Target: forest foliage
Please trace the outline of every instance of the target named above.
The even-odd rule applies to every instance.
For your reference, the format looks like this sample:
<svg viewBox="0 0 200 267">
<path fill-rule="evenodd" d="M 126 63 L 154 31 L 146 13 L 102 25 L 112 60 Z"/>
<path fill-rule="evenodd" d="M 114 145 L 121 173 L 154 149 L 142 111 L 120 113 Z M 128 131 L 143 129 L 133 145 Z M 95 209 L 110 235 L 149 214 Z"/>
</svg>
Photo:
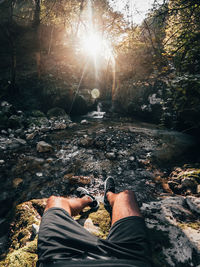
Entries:
<svg viewBox="0 0 200 267">
<path fill-rule="evenodd" d="M 81 88 L 101 88 L 101 98 L 105 100 L 115 100 L 119 105 L 118 111 L 122 111 L 133 115 L 137 106 L 142 106 L 148 111 L 148 105 L 137 99 L 137 104 L 133 101 L 145 90 L 156 93 L 160 101 L 159 118 L 161 122 L 169 127 L 177 128 L 186 131 L 191 129 L 198 132 L 200 127 L 199 119 L 200 107 L 199 103 L 200 97 L 200 47 L 199 43 L 200 27 L 200 4 L 198 0 L 174 0 L 164 1 L 160 5 L 156 1 L 141 25 L 127 22 L 121 13 L 114 11 L 110 3 L 116 1 L 98 0 L 92 0 L 92 23 L 94 28 L 111 43 L 115 60 L 115 70 L 113 74 L 112 60 L 104 60 L 99 56 L 100 65 L 98 79 L 94 78 L 94 67 L 88 56 L 83 50 L 80 35 L 81 30 L 86 29 L 88 17 L 87 9 L 88 1 L 84 0 L 33 0 L 9 0 L 0 2 L 0 53 L 1 57 L 0 68 L 1 91 L 0 97 L 4 99 L 17 95 L 28 96 L 29 102 L 24 107 L 34 105 L 34 100 L 36 96 L 41 100 L 40 106 L 59 105 L 63 96 L 69 106 L 80 80 L 86 62 L 88 66 L 81 84 Z M 55 98 L 60 100 L 53 102 Z M 24 98 L 25 103 L 28 98 Z"/>
</svg>

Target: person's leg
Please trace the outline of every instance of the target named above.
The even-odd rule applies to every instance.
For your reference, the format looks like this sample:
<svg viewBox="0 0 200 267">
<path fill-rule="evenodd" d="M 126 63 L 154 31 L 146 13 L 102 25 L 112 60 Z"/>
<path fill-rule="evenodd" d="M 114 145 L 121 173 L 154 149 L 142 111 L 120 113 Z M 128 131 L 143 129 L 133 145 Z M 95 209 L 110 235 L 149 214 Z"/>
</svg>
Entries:
<svg viewBox="0 0 200 267">
<path fill-rule="evenodd" d="M 109 191 L 106 195 L 109 202 L 112 208 L 112 225 L 117 221 L 124 218 L 131 216 L 137 216 L 142 217 L 136 199 L 134 192 L 129 190 L 126 190 L 122 192 L 117 194 Z"/>
<path fill-rule="evenodd" d="M 62 208 L 68 212 L 70 214 L 68 215 L 74 216 L 78 215 L 81 211 L 91 203 L 94 201 L 89 196 L 85 196 L 81 198 L 68 198 L 53 196 L 52 196 L 47 200 L 47 204 L 45 210 L 46 211 L 51 208 L 57 207 L 58 208 Z"/>
</svg>

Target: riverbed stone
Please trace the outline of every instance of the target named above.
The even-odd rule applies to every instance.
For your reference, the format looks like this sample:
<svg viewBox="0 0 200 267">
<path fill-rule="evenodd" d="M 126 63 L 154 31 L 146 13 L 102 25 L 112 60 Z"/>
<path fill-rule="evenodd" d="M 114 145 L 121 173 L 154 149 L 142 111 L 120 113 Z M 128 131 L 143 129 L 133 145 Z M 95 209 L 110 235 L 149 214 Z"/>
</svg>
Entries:
<svg viewBox="0 0 200 267">
<path fill-rule="evenodd" d="M 41 141 L 37 143 L 37 150 L 39 153 L 52 152 L 53 151 L 53 147 L 49 144 L 44 141 Z"/>
</svg>

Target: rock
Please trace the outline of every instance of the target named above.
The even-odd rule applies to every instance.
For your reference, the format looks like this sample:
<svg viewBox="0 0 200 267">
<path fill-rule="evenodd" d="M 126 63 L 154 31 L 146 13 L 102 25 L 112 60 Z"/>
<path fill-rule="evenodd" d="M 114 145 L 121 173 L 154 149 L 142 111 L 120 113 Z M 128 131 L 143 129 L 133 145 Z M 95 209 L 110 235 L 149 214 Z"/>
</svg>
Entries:
<svg viewBox="0 0 200 267">
<path fill-rule="evenodd" d="M 12 183 L 13 188 L 15 188 L 15 189 L 19 187 L 19 185 L 23 183 L 23 179 L 19 178 L 15 178 Z"/>
<path fill-rule="evenodd" d="M 105 154 L 106 158 L 110 159 L 111 160 L 117 159 L 116 158 L 116 154 L 113 152 L 109 152 L 111 153 L 107 153 Z"/>
<path fill-rule="evenodd" d="M 189 207 L 192 211 L 197 213 L 200 214 L 200 199 L 192 196 L 187 196 L 186 198 L 186 202 Z"/>
<path fill-rule="evenodd" d="M 8 134 L 6 130 L 2 130 L 1 133 L 2 134 L 7 135 Z"/>
<path fill-rule="evenodd" d="M 191 188 L 197 187 L 196 186 L 197 184 L 196 181 L 192 178 L 187 177 L 189 178 L 184 178 L 181 182 L 182 187 Z"/>
<path fill-rule="evenodd" d="M 54 107 L 56 108 L 53 108 L 49 110 L 48 110 L 47 115 L 49 118 L 56 117 L 61 117 L 59 116 L 64 117 L 66 116 L 66 117 L 68 116 L 65 111 L 64 109 L 58 107 Z"/>
<path fill-rule="evenodd" d="M 200 184 L 198 185 L 197 186 L 197 194 L 200 194 Z"/>
<path fill-rule="evenodd" d="M 26 141 L 20 138 L 16 138 L 15 140 L 22 145 L 26 145 L 28 143 Z"/>
<path fill-rule="evenodd" d="M 37 235 L 42 214 L 43 214 L 46 203 L 46 199 L 38 199 L 25 202 L 17 206 L 11 220 L 10 227 L 10 235 L 11 245 L 5 259 L 0 261 L 0 266 L 18 267 L 24 267 L 35 266 L 37 259 L 37 253 L 36 255 L 37 247 Z M 107 237 L 110 226 L 110 217 L 107 211 L 104 209 L 103 204 L 100 204 L 100 207 L 97 212 L 93 212 L 88 214 L 88 209 L 85 210 L 88 219 L 82 219 L 85 214 L 79 215 L 74 218 L 78 223 L 83 224 L 84 228 L 91 232 L 93 234 L 104 239 Z"/>
<path fill-rule="evenodd" d="M 36 134 L 37 133 L 29 133 L 31 134 L 26 134 L 26 140 L 30 140 L 34 139 L 34 138 Z"/>
<path fill-rule="evenodd" d="M 64 180 L 68 180 L 70 184 L 76 184 L 87 185 L 91 183 L 91 177 L 85 176 L 75 176 L 72 174 L 68 174 L 64 176 Z"/>
<path fill-rule="evenodd" d="M 0 160 L 0 165 L 2 165 L 6 162 L 4 160 Z"/>
<path fill-rule="evenodd" d="M 46 199 L 41 200 L 32 200 L 28 202 L 25 202 L 17 206 L 13 215 L 11 219 L 10 226 L 10 238 L 12 246 L 11 246 L 5 259 L 0 262 L 0 266 L 5 266 L 14 267 L 18 266 L 22 267 L 29 266 L 35 266 L 37 259 L 36 251 L 37 249 L 37 240 L 33 234 L 33 225 L 35 226 L 35 230 L 38 229 L 40 222 L 41 218 L 41 214 L 43 213 L 46 203 Z"/>
<path fill-rule="evenodd" d="M 170 187 L 174 193 L 188 193 L 190 190 L 193 194 L 197 194 L 198 192 L 198 186 L 200 183 L 200 169 L 197 168 L 187 167 L 188 166 L 181 168 L 176 168 L 170 175 L 169 179 L 170 179 L 168 183 Z M 178 188 L 178 192 L 177 190 Z"/>
<path fill-rule="evenodd" d="M 1 101 L 0 111 L 1 109 L 2 113 L 9 117 L 14 114 L 16 114 L 16 110 L 12 105 L 5 101 L 3 101 L 2 103 Z"/>
<path fill-rule="evenodd" d="M 67 128 L 67 125 L 64 123 L 58 123 L 60 122 L 56 123 L 55 124 L 53 128 L 56 130 L 62 130 Z"/>
<path fill-rule="evenodd" d="M 33 232 L 35 236 L 39 233 L 39 225 L 35 224 L 32 224 L 32 232 Z"/>
<path fill-rule="evenodd" d="M 83 147 L 90 147 L 93 143 L 93 139 L 89 137 L 84 137 L 86 138 L 81 138 L 79 142 L 79 145 Z"/>
<path fill-rule="evenodd" d="M 22 118 L 21 116 L 13 115 L 8 119 L 8 127 L 16 129 L 17 128 L 21 128 L 22 126 Z"/>
<path fill-rule="evenodd" d="M 53 147 L 49 144 L 43 141 L 41 141 L 37 143 L 37 151 L 41 153 L 48 152 L 52 152 L 53 151 Z"/>
<path fill-rule="evenodd" d="M 81 121 L 81 125 L 88 125 L 90 123 L 88 121 L 84 119 L 84 120 Z"/>
<path fill-rule="evenodd" d="M 191 210 L 186 208 L 185 203 L 188 201 L 187 198 L 181 197 L 169 197 L 155 202 L 145 203 L 143 204 L 141 210 L 143 214 L 146 221 L 147 226 L 149 230 L 150 238 L 153 250 L 153 258 L 156 262 L 156 266 L 196 266 L 199 260 L 198 255 L 198 251 L 200 248 L 200 233 L 198 230 L 197 226 L 199 222 L 198 220 L 198 216 L 194 214 Z M 194 204 L 197 200 L 193 201 Z"/>
</svg>

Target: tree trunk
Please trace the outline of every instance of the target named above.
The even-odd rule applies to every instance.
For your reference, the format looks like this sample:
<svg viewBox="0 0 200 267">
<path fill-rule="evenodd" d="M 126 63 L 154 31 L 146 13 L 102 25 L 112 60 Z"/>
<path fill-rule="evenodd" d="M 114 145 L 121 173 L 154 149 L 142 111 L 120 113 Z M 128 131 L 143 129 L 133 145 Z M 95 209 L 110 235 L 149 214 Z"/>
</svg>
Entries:
<svg viewBox="0 0 200 267">
<path fill-rule="evenodd" d="M 35 0 L 35 8 L 33 24 L 34 33 L 35 47 L 35 53 L 37 69 L 38 77 L 39 79 L 41 76 L 41 57 L 40 40 L 40 18 L 41 4 L 41 0 Z"/>
<path fill-rule="evenodd" d="M 16 0 L 12 0 L 10 3 L 10 8 L 9 21 L 9 25 L 7 29 L 7 34 L 9 42 L 11 54 L 10 52 L 10 83 L 11 81 L 10 88 L 10 92 L 12 95 L 16 94 L 16 48 L 15 39 L 12 33 L 13 21 L 13 9 L 15 1 Z"/>
</svg>

